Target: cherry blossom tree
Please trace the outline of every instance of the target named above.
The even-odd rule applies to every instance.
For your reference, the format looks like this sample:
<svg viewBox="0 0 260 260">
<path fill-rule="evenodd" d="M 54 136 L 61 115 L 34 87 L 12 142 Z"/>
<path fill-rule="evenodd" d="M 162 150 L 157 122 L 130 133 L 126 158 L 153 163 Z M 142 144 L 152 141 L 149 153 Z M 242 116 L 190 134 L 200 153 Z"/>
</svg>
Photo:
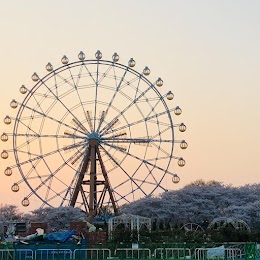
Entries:
<svg viewBox="0 0 260 260">
<path fill-rule="evenodd" d="M 166 220 L 172 224 L 170 225 L 182 225 L 186 223 L 193 222 L 201 225 L 205 227 L 209 223 L 215 218 L 222 217 L 229 217 L 243 220 L 251 226 L 260 226 L 260 185 L 258 184 L 248 185 L 240 187 L 233 187 L 230 185 L 225 185 L 219 182 L 214 181 L 206 182 L 199 180 L 190 184 L 179 190 L 165 192 L 156 197 L 147 197 L 126 205 L 121 208 L 121 212 L 129 213 L 152 218 L 153 219 Z"/>
</svg>

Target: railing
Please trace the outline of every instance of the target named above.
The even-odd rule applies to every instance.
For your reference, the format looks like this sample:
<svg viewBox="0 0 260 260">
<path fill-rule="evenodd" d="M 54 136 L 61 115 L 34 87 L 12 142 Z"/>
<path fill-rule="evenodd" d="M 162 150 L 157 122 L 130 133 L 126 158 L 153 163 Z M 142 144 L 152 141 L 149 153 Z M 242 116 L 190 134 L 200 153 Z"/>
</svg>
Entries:
<svg viewBox="0 0 260 260">
<path fill-rule="evenodd" d="M 111 250 L 109 249 L 103 248 L 105 249 L 75 249 L 73 253 L 73 258 L 76 259 L 104 259 L 111 258 Z"/>
<path fill-rule="evenodd" d="M 140 248 L 136 249 L 130 248 L 117 248 L 114 253 L 114 256 L 121 258 L 119 259 L 128 258 L 133 258 L 138 259 L 143 258 L 141 259 L 151 258 L 151 250 L 148 248 Z"/>
<path fill-rule="evenodd" d="M 181 244 L 179 248 L 176 244 L 171 245 L 163 243 L 158 248 L 158 244 L 136 244 L 136 249 L 130 244 L 125 247 L 124 248 L 121 243 L 116 245 L 104 248 L 100 245 L 90 245 L 92 248 L 86 248 L 86 245 L 79 247 L 71 246 L 73 247 L 62 247 L 58 244 L 56 247 L 52 244 L 53 248 L 39 248 L 37 244 L 31 247 L 33 248 L 27 249 L 23 244 L 22 248 L 16 245 L 11 245 L 10 248 L 6 248 L 0 249 L 0 260 L 42 260 L 57 259 L 61 260 L 72 259 L 82 260 L 89 259 L 110 259 L 117 258 L 121 260 L 124 259 L 177 259 L 184 260 L 188 259 L 207 260 L 235 260 L 253 256 L 259 257 L 260 253 L 260 246 L 255 243 L 251 243 L 215 244 L 210 245 L 205 243 L 201 245 L 203 247 L 197 247 L 194 245 Z M 253 247 L 249 253 L 248 246 Z"/>
<path fill-rule="evenodd" d="M 156 248 L 154 251 L 154 258 L 160 259 L 180 259 L 191 258 L 191 250 L 187 248 Z"/>
<path fill-rule="evenodd" d="M 0 260 L 11 260 L 15 259 L 16 260 L 25 260 L 34 259 L 34 254 L 33 250 L 29 249 L 0 249 Z"/>
<path fill-rule="evenodd" d="M 68 249 L 39 249 L 35 250 L 35 259 L 40 260 L 58 259 L 72 259 L 72 250 Z"/>
<path fill-rule="evenodd" d="M 196 248 L 195 251 L 195 259 L 203 260 L 208 259 L 229 259 L 242 258 L 242 253 L 240 249 L 238 248 Z"/>
</svg>

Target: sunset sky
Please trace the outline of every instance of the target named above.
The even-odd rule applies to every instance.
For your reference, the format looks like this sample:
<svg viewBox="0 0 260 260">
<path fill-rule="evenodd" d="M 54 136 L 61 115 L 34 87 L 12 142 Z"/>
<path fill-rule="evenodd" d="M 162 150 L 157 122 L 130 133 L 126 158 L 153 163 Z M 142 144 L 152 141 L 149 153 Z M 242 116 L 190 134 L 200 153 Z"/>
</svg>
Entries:
<svg viewBox="0 0 260 260">
<path fill-rule="evenodd" d="M 31 75 L 35 71 L 41 75 L 45 75 L 45 65 L 50 61 L 55 68 L 61 65 L 60 59 L 65 54 L 72 60 L 77 60 L 78 51 L 85 51 L 87 58 L 94 58 L 95 50 L 101 50 L 104 58 L 110 60 L 114 52 L 119 53 L 121 63 L 126 64 L 132 56 L 137 63 L 136 70 L 140 71 L 148 65 L 153 75 L 164 80 L 164 88 L 175 93 L 174 103 L 182 108 L 181 120 L 187 124 L 187 131 L 184 136 L 189 145 L 188 149 L 182 153 L 187 163 L 185 167 L 177 170 L 181 180 L 179 184 L 168 188 L 177 189 L 197 179 L 215 180 L 236 186 L 255 183 L 259 183 L 260 114 L 260 2 L 256 0 L 218 0 L 178 0 L 89 1 L 48 0 L 42 1 L 26 1 L 14 0 L 12 1 L 2 1 L 0 9 L 0 31 L 1 35 L 0 50 L 1 91 L 0 100 L 1 132 L 10 132 L 10 126 L 4 125 L 2 120 L 6 115 L 15 113 L 8 105 L 13 98 L 22 101 L 22 97 L 19 91 L 20 85 L 32 86 Z M 3 174 L 8 162 L 1 159 L 0 169 L 1 175 L 0 203 L 16 204 L 20 206 L 20 198 L 28 193 L 25 186 L 18 195 L 10 191 L 11 186 L 17 176 L 7 177 Z M 1 142 L 1 151 L 5 145 Z"/>
</svg>

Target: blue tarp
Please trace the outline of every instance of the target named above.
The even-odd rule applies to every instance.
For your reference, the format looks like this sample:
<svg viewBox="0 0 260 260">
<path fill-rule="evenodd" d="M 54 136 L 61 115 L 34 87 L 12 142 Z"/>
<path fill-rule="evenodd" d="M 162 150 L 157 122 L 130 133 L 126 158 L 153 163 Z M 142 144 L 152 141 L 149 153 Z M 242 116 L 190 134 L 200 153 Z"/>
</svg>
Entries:
<svg viewBox="0 0 260 260">
<path fill-rule="evenodd" d="M 72 236 L 76 234 L 75 230 L 71 230 L 73 231 L 59 232 L 55 232 L 47 234 L 45 238 L 46 240 L 60 242 L 64 243 L 65 242 L 69 242 Z"/>
<path fill-rule="evenodd" d="M 208 248 L 207 251 L 207 255 L 209 258 L 216 257 L 224 257 L 225 255 L 225 250 L 224 245 L 221 246 L 213 248 Z"/>
</svg>

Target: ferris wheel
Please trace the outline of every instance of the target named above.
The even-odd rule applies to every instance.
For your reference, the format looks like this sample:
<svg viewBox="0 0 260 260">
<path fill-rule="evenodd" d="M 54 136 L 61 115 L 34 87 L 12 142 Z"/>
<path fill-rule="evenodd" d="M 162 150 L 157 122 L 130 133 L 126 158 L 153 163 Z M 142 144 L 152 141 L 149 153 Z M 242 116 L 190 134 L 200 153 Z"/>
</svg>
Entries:
<svg viewBox="0 0 260 260">
<path fill-rule="evenodd" d="M 18 192 L 22 183 L 26 183 L 30 190 L 28 194 L 22 201 L 22 206 L 29 206 L 31 195 L 36 195 L 42 202 L 42 206 L 77 206 L 85 208 L 91 218 L 99 213 L 103 207 L 111 207 L 116 214 L 119 205 L 153 194 L 157 189 L 166 190 L 162 182 L 167 176 L 171 176 L 173 183 L 178 183 L 180 179 L 177 174 L 172 172 L 171 163 L 173 159 L 182 168 L 185 164 L 185 159 L 173 155 L 174 144 L 178 143 L 181 149 L 186 149 L 188 145 L 185 140 L 175 140 L 174 129 L 183 132 L 187 129 L 184 123 L 173 124 L 173 118 L 180 115 L 182 111 L 179 106 L 172 106 L 173 93 L 171 91 L 160 93 L 159 88 L 163 87 L 163 80 L 159 77 L 152 83 L 148 78 L 151 70 L 147 67 L 140 73 L 133 69 L 136 63 L 132 57 L 127 65 L 119 64 L 119 55 L 114 53 L 111 61 L 102 59 L 102 52 L 96 51 L 94 59 L 86 59 L 83 52 L 78 53 L 78 61 L 72 62 L 64 55 L 61 60 L 62 65 L 55 70 L 50 62 L 46 66 L 47 74 L 41 78 L 36 72 L 31 76 L 34 84 L 31 88 L 21 85 L 20 92 L 26 96 L 21 102 L 12 99 L 10 104 L 11 108 L 18 109 L 16 116 L 6 116 L 3 122 L 7 125 L 13 124 L 13 131 L 6 132 L 1 135 L 1 140 L 5 142 L 12 138 L 12 149 L 2 150 L 1 157 L 6 160 L 12 153 L 15 159 L 15 164 L 8 166 L 4 172 L 6 176 L 11 176 L 13 172 L 19 172 L 21 176 L 20 180 L 15 181 L 11 188 L 12 192 Z"/>
</svg>

